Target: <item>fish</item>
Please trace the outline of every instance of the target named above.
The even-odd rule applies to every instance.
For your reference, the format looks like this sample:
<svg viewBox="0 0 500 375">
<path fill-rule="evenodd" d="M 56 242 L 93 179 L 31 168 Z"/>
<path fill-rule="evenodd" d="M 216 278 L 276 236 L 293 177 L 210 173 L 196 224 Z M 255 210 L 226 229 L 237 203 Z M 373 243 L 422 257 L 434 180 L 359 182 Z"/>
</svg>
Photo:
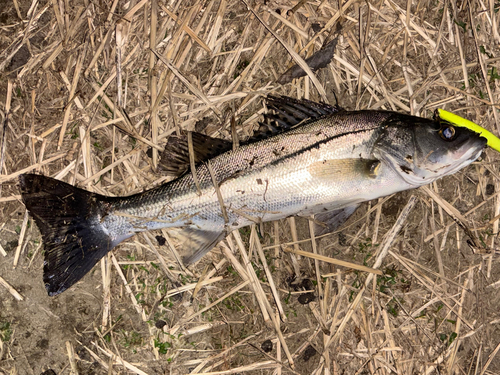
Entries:
<svg viewBox="0 0 500 375">
<path fill-rule="evenodd" d="M 40 230 L 44 245 L 43 281 L 48 295 L 55 296 L 70 288 L 92 269 L 99 260 L 120 243 L 140 232 L 163 228 L 174 229 L 183 249 L 185 265 L 195 263 L 231 232 L 250 224 L 277 220 L 293 216 L 312 216 L 324 224 L 321 230 L 330 230 L 342 224 L 361 203 L 428 184 L 441 177 L 455 173 L 476 160 L 495 136 L 480 127 L 471 129 L 471 125 L 439 111 L 430 119 L 390 111 L 374 110 L 351 111 L 328 104 L 269 95 L 265 101 L 269 111 L 255 136 L 235 148 L 233 142 L 209 137 L 198 133 L 190 133 L 187 138 L 174 138 L 166 144 L 161 163 L 165 171 L 176 178 L 170 181 L 137 194 L 121 197 L 111 197 L 94 193 L 46 176 L 35 174 L 22 174 L 19 178 L 22 200 Z M 192 163 L 196 165 L 193 171 L 189 168 Z"/>
</svg>

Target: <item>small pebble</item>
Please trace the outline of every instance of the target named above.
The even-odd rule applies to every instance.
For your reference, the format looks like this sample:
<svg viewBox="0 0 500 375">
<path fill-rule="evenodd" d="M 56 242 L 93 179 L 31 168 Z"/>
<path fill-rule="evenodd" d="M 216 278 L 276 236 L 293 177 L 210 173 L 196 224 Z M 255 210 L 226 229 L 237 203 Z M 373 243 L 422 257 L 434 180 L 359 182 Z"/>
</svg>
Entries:
<svg viewBox="0 0 500 375">
<path fill-rule="evenodd" d="M 338 239 L 339 245 L 343 246 L 347 246 L 348 245 L 347 240 L 347 238 L 345 234 L 341 233 L 338 234 Z"/>
<path fill-rule="evenodd" d="M 166 240 L 163 236 L 159 235 L 158 235 L 155 237 L 159 245 L 160 246 L 161 246 L 165 245 L 166 241 Z"/>
<path fill-rule="evenodd" d="M 317 33 L 322 30 L 322 28 L 320 24 L 318 23 L 313 23 L 311 24 L 312 30 L 316 33 Z"/>
<path fill-rule="evenodd" d="M 306 362 L 316 354 L 317 352 L 313 347 L 309 345 L 305 350 L 302 359 L 303 357 L 304 362 Z"/>
<path fill-rule="evenodd" d="M 309 292 L 310 293 L 301 294 L 298 298 L 298 302 L 303 305 L 308 304 L 313 301 L 315 300 L 315 296 L 313 293 Z"/>
<path fill-rule="evenodd" d="M 265 340 L 261 345 L 261 349 L 265 352 L 267 353 L 272 351 L 273 349 L 273 344 L 271 340 Z"/>
<path fill-rule="evenodd" d="M 315 289 L 314 284 L 311 279 L 304 279 L 301 284 L 302 289 L 305 290 L 313 290 Z"/>
<path fill-rule="evenodd" d="M 157 320 L 155 323 L 156 328 L 161 329 L 163 329 L 164 326 L 167 325 L 166 321 L 162 320 Z"/>
</svg>

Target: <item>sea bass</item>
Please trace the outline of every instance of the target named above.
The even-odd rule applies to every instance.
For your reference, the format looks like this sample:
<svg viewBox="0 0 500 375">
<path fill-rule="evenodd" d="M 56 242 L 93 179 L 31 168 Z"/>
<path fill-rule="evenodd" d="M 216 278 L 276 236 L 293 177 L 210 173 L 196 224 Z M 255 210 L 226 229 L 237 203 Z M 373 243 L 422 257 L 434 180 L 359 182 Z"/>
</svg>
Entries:
<svg viewBox="0 0 500 375">
<path fill-rule="evenodd" d="M 60 181 L 40 175 L 26 174 L 20 176 L 22 199 L 41 232 L 45 248 L 44 281 L 49 296 L 57 295 L 76 283 L 107 253 L 121 242 L 139 232 L 162 228 L 176 228 L 184 250 L 186 263 L 196 262 L 231 231 L 250 224 L 281 219 L 295 215 L 305 216 L 314 215 L 330 227 L 344 221 L 363 202 L 428 184 L 441 177 L 457 172 L 478 158 L 490 139 L 498 139 L 491 134 L 481 136 L 482 127 L 472 129 L 455 119 L 451 123 L 438 114 L 432 120 L 394 112 L 373 110 L 349 111 L 329 105 L 282 97 L 268 97 L 267 104 L 274 111 L 267 116 L 267 126 L 271 128 L 271 135 L 252 140 L 232 150 L 232 143 L 193 133 L 189 141 L 179 140 L 166 146 L 167 159 L 173 162 L 171 170 L 180 176 L 169 182 L 139 194 L 123 197 L 108 197 L 86 191 Z M 194 172 L 187 170 L 191 160 L 197 162 Z M 191 158 L 188 149 L 192 149 Z"/>
</svg>

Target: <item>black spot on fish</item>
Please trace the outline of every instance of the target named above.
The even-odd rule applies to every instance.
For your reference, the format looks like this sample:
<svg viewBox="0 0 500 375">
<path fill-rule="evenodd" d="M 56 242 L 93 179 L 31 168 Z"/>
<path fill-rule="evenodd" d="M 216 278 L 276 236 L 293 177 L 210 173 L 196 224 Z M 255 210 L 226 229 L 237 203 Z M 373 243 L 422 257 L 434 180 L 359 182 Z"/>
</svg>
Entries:
<svg viewBox="0 0 500 375">
<path fill-rule="evenodd" d="M 286 148 L 283 146 L 282 145 L 281 149 L 277 149 L 273 150 L 273 152 L 275 155 L 276 156 L 280 156 L 284 150 Z"/>
<path fill-rule="evenodd" d="M 231 175 L 225 178 L 219 183 L 219 187 L 223 184 L 230 180 L 234 179 L 240 176 L 245 171 L 241 169 L 236 171 Z"/>
<path fill-rule="evenodd" d="M 262 179 L 258 178 L 257 180 L 256 178 L 256 181 L 258 185 L 262 185 L 263 184 Z"/>
<path fill-rule="evenodd" d="M 404 173 L 410 174 L 411 171 L 412 173 L 412 169 L 403 165 L 401 165 L 400 168 Z"/>
<path fill-rule="evenodd" d="M 409 162 L 413 162 L 413 159 L 411 155 L 408 155 L 404 158 Z"/>
<path fill-rule="evenodd" d="M 254 165 L 257 158 L 257 156 L 255 156 L 252 158 L 253 159 L 249 161 L 249 165 L 252 166 Z"/>
</svg>

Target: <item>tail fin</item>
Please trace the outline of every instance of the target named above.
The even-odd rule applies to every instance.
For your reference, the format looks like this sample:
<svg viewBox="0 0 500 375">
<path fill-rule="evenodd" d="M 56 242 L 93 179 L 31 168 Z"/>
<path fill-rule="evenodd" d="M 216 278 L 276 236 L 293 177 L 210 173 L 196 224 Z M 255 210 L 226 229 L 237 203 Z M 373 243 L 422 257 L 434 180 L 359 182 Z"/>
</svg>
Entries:
<svg viewBox="0 0 500 375">
<path fill-rule="evenodd" d="M 64 182 L 40 175 L 24 174 L 19 177 L 23 202 L 38 226 L 43 238 L 45 254 L 43 282 L 50 297 L 61 293 L 81 279 L 85 274 L 89 272 L 98 261 L 116 245 L 99 221 L 109 212 L 112 198 L 106 197 L 77 188 Z"/>
</svg>

